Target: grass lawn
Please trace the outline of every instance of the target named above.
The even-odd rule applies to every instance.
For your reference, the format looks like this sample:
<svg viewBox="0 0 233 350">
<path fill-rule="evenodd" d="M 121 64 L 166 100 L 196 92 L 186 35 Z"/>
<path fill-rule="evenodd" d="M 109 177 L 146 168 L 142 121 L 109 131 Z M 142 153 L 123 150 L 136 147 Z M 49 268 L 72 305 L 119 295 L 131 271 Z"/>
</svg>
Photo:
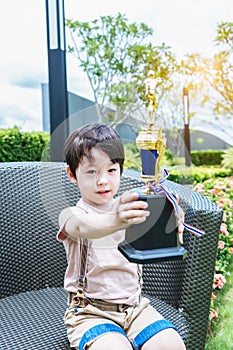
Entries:
<svg viewBox="0 0 233 350">
<path fill-rule="evenodd" d="M 218 306 L 217 310 L 219 315 L 217 319 L 213 321 L 211 333 L 208 338 L 206 345 L 205 350 L 229 350 L 233 349 L 233 259 L 229 268 L 230 276 L 227 277 L 227 282 L 223 289 L 221 293 L 218 293 Z"/>
</svg>

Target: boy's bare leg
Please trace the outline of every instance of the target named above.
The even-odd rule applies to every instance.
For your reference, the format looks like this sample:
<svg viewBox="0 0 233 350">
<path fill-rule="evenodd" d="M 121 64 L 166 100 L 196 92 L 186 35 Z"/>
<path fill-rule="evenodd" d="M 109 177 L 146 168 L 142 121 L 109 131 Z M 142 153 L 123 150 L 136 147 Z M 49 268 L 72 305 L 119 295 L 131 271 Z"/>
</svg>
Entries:
<svg viewBox="0 0 233 350">
<path fill-rule="evenodd" d="M 155 350 L 156 347 L 156 350 L 185 350 L 186 348 L 179 334 L 173 329 L 167 329 L 158 333 L 151 338 L 142 346 L 141 350 Z"/>
<path fill-rule="evenodd" d="M 107 333 L 96 339 L 92 345 L 87 348 L 89 350 L 132 350 L 132 347 L 130 343 L 124 335 L 112 333 Z"/>
</svg>

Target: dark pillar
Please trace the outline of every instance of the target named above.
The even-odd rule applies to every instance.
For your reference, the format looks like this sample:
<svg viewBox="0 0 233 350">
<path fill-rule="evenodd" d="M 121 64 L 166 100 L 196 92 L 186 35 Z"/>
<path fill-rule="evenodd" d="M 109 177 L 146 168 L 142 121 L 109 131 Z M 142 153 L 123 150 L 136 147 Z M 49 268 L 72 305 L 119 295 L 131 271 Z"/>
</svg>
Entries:
<svg viewBox="0 0 233 350">
<path fill-rule="evenodd" d="M 65 141 L 69 133 L 68 120 L 68 108 L 67 87 L 66 66 L 65 35 L 64 0 L 46 0 L 47 37 L 48 56 L 49 88 L 50 123 L 51 145 L 51 161 L 64 161 L 63 150 Z"/>
<path fill-rule="evenodd" d="M 183 90 L 183 104 L 184 122 L 184 136 L 185 154 L 185 165 L 187 166 L 191 166 L 190 149 L 190 140 L 189 121 L 189 100 L 188 89 L 184 87 Z"/>
</svg>

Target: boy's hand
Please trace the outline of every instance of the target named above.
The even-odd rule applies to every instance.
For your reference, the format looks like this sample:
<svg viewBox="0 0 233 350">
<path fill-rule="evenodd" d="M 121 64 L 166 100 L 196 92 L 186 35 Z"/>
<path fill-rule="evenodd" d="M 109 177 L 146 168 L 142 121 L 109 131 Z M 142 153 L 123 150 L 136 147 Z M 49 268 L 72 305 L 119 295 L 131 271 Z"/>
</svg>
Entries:
<svg viewBox="0 0 233 350">
<path fill-rule="evenodd" d="M 122 195 L 117 200 L 115 208 L 116 212 L 116 226 L 120 226 L 124 225 L 125 227 L 129 226 L 133 224 L 138 224 L 144 222 L 149 215 L 151 215 L 149 211 L 145 210 L 148 206 L 148 202 L 138 200 L 138 194 L 135 192 L 131 192 L 127 191 Z"/>
</svg>

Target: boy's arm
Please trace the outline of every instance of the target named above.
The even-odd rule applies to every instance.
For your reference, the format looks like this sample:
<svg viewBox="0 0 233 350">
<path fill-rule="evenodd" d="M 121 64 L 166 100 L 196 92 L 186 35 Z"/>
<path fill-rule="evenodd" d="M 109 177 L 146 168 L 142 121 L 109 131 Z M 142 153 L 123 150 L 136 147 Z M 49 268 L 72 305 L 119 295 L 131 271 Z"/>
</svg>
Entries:
<svg viewBox="0 0 233 350">
<path fill-rule="evenodd" d="M 147 216 L 149 216 L 149 212 L 141 209 L 146 209 L 148 205 L 145 201 L 137 201 L 138 195 L 137 193 L 127 192 L 117 199 L 112 212 L 100 214 L 96 213 L 80 214 L 76 207 L 70 207 L 63 210 L 59 217 L 61 232 L 65 233 L 74 238 L 81 237 L 92 239 L 104 237 L 117 231 L 128 227 L 133 224 L 138 224 L 146 220 Z"/>
</svg>

